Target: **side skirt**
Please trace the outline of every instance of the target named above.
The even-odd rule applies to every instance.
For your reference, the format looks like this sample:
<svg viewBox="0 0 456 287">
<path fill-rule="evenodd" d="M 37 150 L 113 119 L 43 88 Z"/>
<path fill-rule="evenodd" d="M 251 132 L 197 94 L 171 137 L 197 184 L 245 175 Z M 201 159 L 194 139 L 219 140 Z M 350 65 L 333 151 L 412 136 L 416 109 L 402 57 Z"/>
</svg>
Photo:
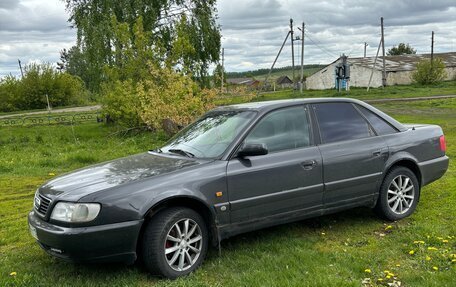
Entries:
<svg viewBox="0 0 456 287">
<path fill-rule="evenodd" d="M 247 221 L 239 223 L 217 226 L 218 234 L 219 236 L 218 241 L 240 234 L 270 227 L 303 220 L 306 219 L 320 216 L 334 213 L 360 206 L 366 206 L 371 208 L 373 206 L 372 197 L 369 198 L 362 201 L 347 203 L 337 207 L 327 208 L 325 209 L 322 205 L 312 210 L 307 209 L 283 213 L 266 217 L 259 219 Z"/>
</svg>

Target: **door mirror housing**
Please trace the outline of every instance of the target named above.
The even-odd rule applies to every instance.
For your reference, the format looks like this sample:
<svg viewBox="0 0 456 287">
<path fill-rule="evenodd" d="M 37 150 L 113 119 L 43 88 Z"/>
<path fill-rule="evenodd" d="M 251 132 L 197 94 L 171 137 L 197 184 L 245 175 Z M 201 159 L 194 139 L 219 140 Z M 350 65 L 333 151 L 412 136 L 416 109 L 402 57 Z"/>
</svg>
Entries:
<svg viewBox="0 0 456 287">
<path fill-rule="evenodd" d="M 264 155 L 268 154 L 268 150 L 266 144 L 260 143 L 249 143 L 247 144 L 243 144 L 243 145 L 238 152 L 238 157 L 257 156 Z"/>
</svg>

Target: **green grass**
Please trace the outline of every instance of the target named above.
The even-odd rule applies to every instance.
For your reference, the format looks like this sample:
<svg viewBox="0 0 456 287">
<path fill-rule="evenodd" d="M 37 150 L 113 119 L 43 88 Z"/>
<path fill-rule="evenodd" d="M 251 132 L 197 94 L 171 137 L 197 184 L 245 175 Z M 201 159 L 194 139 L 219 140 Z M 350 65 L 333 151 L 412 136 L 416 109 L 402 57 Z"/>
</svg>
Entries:
<svg viewBox="0 0 456 287">
<path fill-rule="evenodd" d="M 353 88 L 349 91 L 343 91 L 339 93 L 335 90 L 304 90 L 302 94 L 298 91 L 289 90 L 261 93 L 255 97 L 250 101 L 258 101 L 277 100 L 295 98 L 329 97 L 349 97 L 364 100 L 375 99 L 398 98 L 422 97 L 440 95 L 456 95 L 456 81 L 449 81 L 438 84 L 429 86 L 411 85 L 388 86 L 384 88 L 374 88 L 367 92 L 366 88 Z M 219 100 L 218 104 L 235 104 L 245 101 L 245 97 L 233 95 Z"/>
<path fill-rule="evenodd" d="M 222 242 L 221 257 L 216 250 L 211 250 L 202 268 L 190 276 L 173 281 L 157 279 L 149 275 L 139 265 L 125 266 L 121 264 L 85 265 L 66 263 L 49 256 L 39 248 L 28 232 L 26 217 L 31 208 L 34 191 L 40 184 L 56 175 L 93 163 L 140 152 L 155 147 L 164 141 L 164 137 L 149 133 L 125 134 L 112 127 L 93 123 L 70 126 L 66 125 L 0 128 L 0 286 L 363 286 L 361 282 L 369 277 L 373 284 L 365 286 L 382 286 L 395 280 L 402 282 L 402 286 L 454 286 L 456 275 L 456 263 L 451 263 L 450 254 L 456 254 L 456 164 L 451 160 L 450 168 L 444 178 L 423 188 L 421 200 L 417 210 L 411 217 L 394 223 L 385 222 L 379 219 L 366 207 L 240 235 Z M 443 128 L 447 137 L 448 155 L 452 158 L 456 158 L 456 99 L 417 102 L 380 104 L 375 105 L 403 122 L 440 124 Z M 395 278 L 386 278 L 385 270 L 394 273 Z M 416 251 L 412 256 L 408 253 L 412 250 Z M 438 250 L 427 250 L 434 246 Z M 418 240 L 426 243 L 413 243 Z"/>
</svg>

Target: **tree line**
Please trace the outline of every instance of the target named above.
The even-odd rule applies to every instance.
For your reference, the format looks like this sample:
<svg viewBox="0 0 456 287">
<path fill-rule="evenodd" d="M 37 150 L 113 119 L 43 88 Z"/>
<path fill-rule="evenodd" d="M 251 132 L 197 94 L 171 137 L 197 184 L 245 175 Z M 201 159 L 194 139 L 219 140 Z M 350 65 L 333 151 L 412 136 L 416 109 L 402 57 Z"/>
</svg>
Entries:
<svg viewBox="0 0 456 287">
<path fill-rule="evenodd" d="M 260 69 L 240 72 L 227 72 L 226 74 L 228 78 L 235 78 L 252 77 L 261 76 L 267 74 L 268 74 L 270 69 L 264 68 Z M 284 66 L 286 67 L 273 68 L 271 72 L 274 73 L 274 72 L 287 71 L 291 71 L 292 67 L 293 66 Z M 319 68 L 324 67 L 324 65 L 316 64 L 311 64 L 307 65 L 304 65 L 304 69 L 308 69 Z M 296 72 L 299 72 L 300 67 L 296 66 L 295 69 Z"/>
</svg>

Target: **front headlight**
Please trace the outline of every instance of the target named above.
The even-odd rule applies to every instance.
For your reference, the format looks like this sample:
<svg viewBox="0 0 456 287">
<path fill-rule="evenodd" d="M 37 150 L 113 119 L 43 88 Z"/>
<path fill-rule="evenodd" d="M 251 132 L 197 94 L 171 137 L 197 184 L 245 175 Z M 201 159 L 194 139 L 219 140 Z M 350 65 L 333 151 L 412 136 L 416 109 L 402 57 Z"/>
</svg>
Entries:
<svg viewBox="0 0 456 287">
<path fill-rule="evenodd" d="M 100 204 L 96 203 L 78 203 L 62 202 L 58 202 L 55 206 L 53 210 L 51 215 L 51 219 L 59 221 L 68 222 L 86 222 L 91 221 L 96 218 L 101 208 Z"/>
</svg>

